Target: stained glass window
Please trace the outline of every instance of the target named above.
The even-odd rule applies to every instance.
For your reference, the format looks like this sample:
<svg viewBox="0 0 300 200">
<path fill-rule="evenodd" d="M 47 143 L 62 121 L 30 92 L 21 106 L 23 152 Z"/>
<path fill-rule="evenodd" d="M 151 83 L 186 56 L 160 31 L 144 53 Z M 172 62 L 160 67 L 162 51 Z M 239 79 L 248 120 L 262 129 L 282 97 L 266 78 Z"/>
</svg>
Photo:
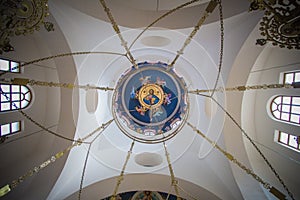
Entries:
<svg viewBox="0 0 300 200">
<path fill-rule="evenodd" d="M 6 136 L 14 134 L 21 131 L 21 121 L 18 121 L 10 123 L 0 125 L 0 136 L 3 137 L 1 136 Z"/>
<path fill-rule="evenodd" d="M 20 67 L 19 69 L 20 62 L 17 62 L 9 60 L 4 59 L 0 59 L 0 71 L 4 71 L 16 73 L 20 73 Z"/>
<path fill-rule="evenodd" d="M 20 85 L 4 84 L 0 84 L 1 99 L 0 106 L 0 112 L 15 110 L 22 108 L 22 109 L 27 107 L 31 101 L 32 95 L 30 89 L 26 86 Z"/>
</svg>

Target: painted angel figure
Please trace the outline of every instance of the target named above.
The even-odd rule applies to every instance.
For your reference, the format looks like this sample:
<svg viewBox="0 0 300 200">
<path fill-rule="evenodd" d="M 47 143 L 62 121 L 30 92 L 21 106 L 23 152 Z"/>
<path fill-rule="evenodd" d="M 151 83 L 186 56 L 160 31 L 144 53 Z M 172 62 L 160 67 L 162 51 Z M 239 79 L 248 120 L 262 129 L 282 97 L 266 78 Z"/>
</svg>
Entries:
<svg viewBox="0 0 300 200">
<path fill-rule="evenodd" d="M 132 91 L 130 93 L 130 98 L 133 99 L 136 97 L 136 93 L 134 89 L 134 87 L 132 87 Z"/>
<path fill-rule="evenodd" d="M 170 94 L 165 94 L 164 97 L 164 105 L 169 105 L 171 102 L 171 96 L 173 96 L 169 93 Z"/>
<path fill-rule="evenodd" d="M 144 76 L 146 77 L 141 77 L 139 80 L 141 81 L 142 85 L 145 85 L 151 82 L 150 81 L 151 76 Z"/>
<path fill-rule="evenodd" d="M 143 116 L 145 115 L 145 111 L 147 111 L 142 107 L 140 106 L 136 106 L 135 108 L 138 113 Z"/>
<path fill-rule="evenodd" d="M 156 83 L 161 86 L 163 87 L 166 86 L 166 81 L 165 80 L 160 78 L 161 77 L 157 77 L 156 79 Z"/>
</svg>

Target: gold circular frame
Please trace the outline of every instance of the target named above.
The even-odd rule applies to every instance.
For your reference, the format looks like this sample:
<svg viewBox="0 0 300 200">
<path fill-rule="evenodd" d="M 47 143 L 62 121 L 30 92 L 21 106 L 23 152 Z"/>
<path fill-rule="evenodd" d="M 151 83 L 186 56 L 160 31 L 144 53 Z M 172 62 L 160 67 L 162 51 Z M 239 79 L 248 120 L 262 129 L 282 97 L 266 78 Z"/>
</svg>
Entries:
<svg viewBox="0 0 300 200">
<path fill-rule="evenodd" d="M 154 84 L 145 84 L 140 90 L 138 94 L 138 98 L 139 102 L 144 108 L 149 109 L 154 109 L 160 106 L 164 101 L 164 92 L 160 85 Z M 154 101 L 157 97 L 158 101 L 159 102 L 150 102 L 150 104 L 146 103 L 145 100 Z M 151 98 L 154 94 L 155 98 Z"/>
</svg>

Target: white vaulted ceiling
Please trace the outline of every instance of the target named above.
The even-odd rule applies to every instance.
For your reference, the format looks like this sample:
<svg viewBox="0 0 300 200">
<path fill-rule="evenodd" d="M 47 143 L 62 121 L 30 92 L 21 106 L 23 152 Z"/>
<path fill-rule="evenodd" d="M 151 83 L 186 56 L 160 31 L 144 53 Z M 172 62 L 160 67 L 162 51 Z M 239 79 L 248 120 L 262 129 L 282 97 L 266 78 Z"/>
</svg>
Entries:
<svg viewBox="0 0 300 200">
<path fill-rule="evenodd" d="M 82 199 L 104 199 L 112 194 L 132 141 L 113 122 L 92 145 L 85 171 L 84 166 L 89 145 L 83 144 L 74 148 L 64 157 L 27 180 L 2 198 L 7 199 L 77 199 L 83 172 L 84 172 Z M 55 32 L 47 32 L 42 30 L 29 36 L 13 38 L 12 43 L 16 50 L 3 56 L 25 61 L 66 52 L 91 51 L 113 52 L 123 54 L 125 50 L 113 29 L 99 1 L 91 0 L 84 2 L 77 0 L 49 0 L 50 19 L 55 25 Z M 279 72 L 299 69 L 300 51 L 283 49 L 267 45 L 262 47 L 255 45 L 255 40 L 261 37 L 258 30 L 262 12 L 248 12 L 249 1 L 223 1 L 224 23 L 224 54 L 222 70 L 218 85 L 227 87 L 271 83 L 278 83 Z M 166 142 L 175 175 L 183 188 L 198 199 L 275 199 L 259 183 L 230 161 L 193 131 L 189 126 L 185 125 L 177 135 Z M 223 93 L 216 93 L 215 97 L 257 143 L 296 198 L 300 198 L 300 193 L 297 189 L 299 182 L 299 153 L 286 149 L 274 142 L 274 130 L 280 127 L 299 136 L 299 126 L 289 126 L 273 120 L 268 113 L 268 103 L 271 97 L 277 94 L 299 94 L 299 89 L 291 90 L 277 90 Z M 34 99 L 31 105 L 26 111 L 41 124 L 60 134 L 76 139 L 83 137 L 112 118 L 112 92 L 33 87 Z M 56 82 L 108 87 L 115 87 L 119 77 L 132 65 L 124 56 L 107 54 L 88 54 L 54 59 L 24 68 L 24 74 L 17 75 L 32 79 Z M 222 109 L 208 98 L 189 94 L 190 106 L 189 121 L 209 137 L 269 183 L 284 192 L 281 185 L 238 128 L 225 114 Z M 153 62 L 161 61 L 168 63 L 174 58 L 205 9 L 208 1 L 200 1 L 165 18 L 144 33 L 130 49 L 137 63 L 146 61 Z M 176 72 L 183 76 L 189 90 L 200 88 L 205 89 L 213 88 L 217 77 L 220 51 L 220 25 L 217 8 L 201 28 L 175 65 Z M 170 192 L 171 180 L 163 144 L 146 144 L 136 142 L 125 172 L 124 178 L 118 192 L 147 190 Z M 57 152 L 62 150 L 72 143 L 42 131 L 29 137 L 0 145 L 4 158 L 0 165 L 1 175 L 0 186 L 20 176 L 33 167 L 43 162 Z M 120 28 L 123 37 L 130 45 L 143 28 L 167 11 L 185 2 L 164 0 L 154 1 L 129 1 L 112 0 L 106 2 Z M 24 134 L 40 131 L 39 127 L 25 120 Z M 18 113 L 1 114 L 2 123 L 11 119 L 22 118 Z M 185 194 L 180 194 L 187 199 L 191 198 Z M 137 164 L 136 159 L 146 165 Z M 170 193 L 176 194 L 173 188 Z"/>
</svg>

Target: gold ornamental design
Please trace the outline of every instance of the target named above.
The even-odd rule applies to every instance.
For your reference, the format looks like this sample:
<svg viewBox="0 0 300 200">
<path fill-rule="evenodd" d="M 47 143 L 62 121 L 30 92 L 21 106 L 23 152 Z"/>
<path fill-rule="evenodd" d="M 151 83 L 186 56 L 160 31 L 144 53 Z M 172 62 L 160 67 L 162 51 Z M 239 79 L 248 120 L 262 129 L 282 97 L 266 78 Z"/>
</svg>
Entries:
<svg viewBox="0 0 300 200">
<path fill-rule="evenodd" d="M 154 84 L 147 84 L 143 86 L 142 86 L 140 90 L 139 89 L 138 98 L 139 102 L 144 109 L 152 109 L 161 106 L 164 100 L 164 92 L 160 85 Z"/>
</svg>

